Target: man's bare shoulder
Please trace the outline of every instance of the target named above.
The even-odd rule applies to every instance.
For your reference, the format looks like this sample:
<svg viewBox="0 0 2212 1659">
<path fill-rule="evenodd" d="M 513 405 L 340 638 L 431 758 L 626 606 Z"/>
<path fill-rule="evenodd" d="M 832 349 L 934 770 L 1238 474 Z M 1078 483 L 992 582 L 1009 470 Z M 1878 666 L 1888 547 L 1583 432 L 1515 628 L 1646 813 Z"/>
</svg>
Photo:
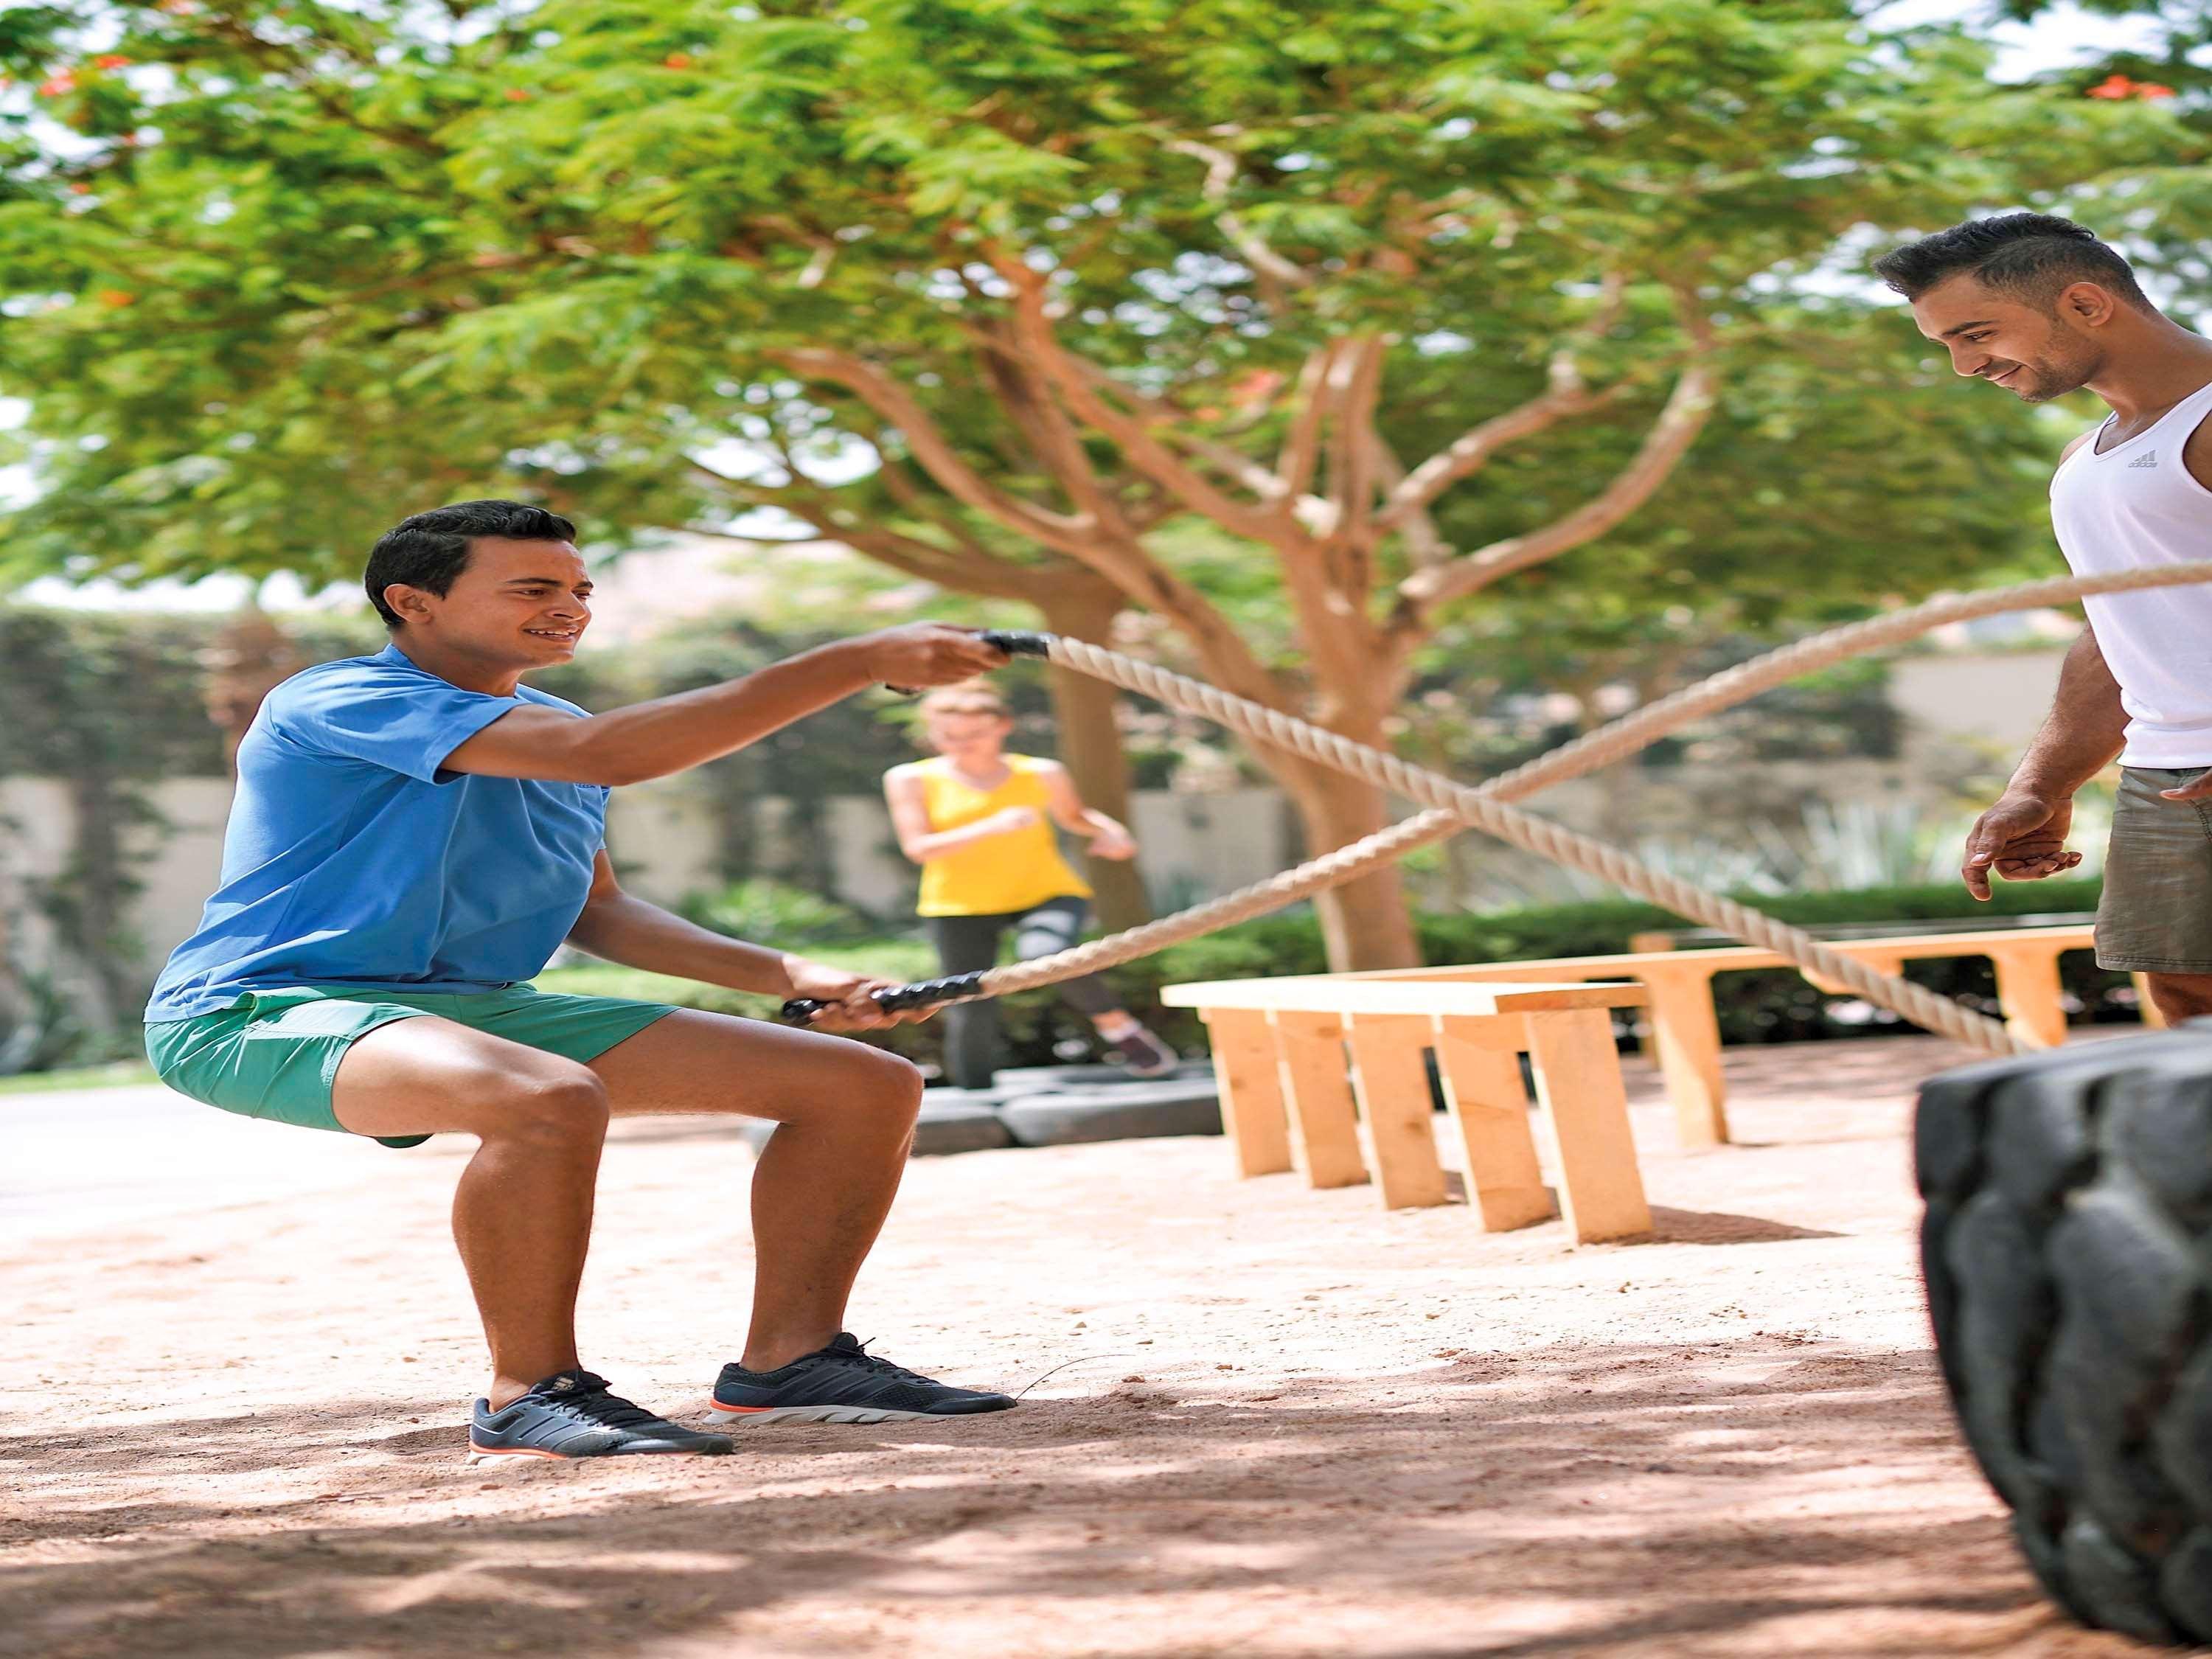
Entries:
<svg viewBox="0 0 2212 1659">
<path fill-rule="evenodd" d="M 2069 442 L 2062 453 L 2057 465 L 2062 469 L 2076 452 L 2085 445 L 2093 441 L 2101 428 L 2101 424 L 2098 427 L 2093 428 L 2081 434 Z"/>
</svg>

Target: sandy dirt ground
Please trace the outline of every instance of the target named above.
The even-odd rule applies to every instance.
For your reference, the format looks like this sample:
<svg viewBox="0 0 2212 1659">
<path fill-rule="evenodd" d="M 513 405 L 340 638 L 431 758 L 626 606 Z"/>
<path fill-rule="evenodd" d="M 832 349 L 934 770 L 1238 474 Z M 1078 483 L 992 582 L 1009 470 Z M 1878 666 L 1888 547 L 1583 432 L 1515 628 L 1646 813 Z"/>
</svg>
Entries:
<svg viewBox="0 0 2212 1659">
<path fill-rule="evenodd" d="M 0 1250 L 10 1334 L 0 1356 L 0 1655 L 77 1659 L 125 1656 L 762 1655 L 960 1656 L 2111 1656 L 2149 1650 L 2069 1626 L 2017 1563 L 2001 1511 L 1955 1440 L 1929 1354 L 1915 1263 L 1905 1129 L 1911 1085 L 1957 1053 L 1919 1038 L 1771 1049 L 1731 1059 L 1738 1146 L 1684 1156 L 1650 1073 L 1631 1071 L 1656 1241 L 1572 1250 L 1557 1224 L 1486 1237 L 1462 1206 L 1384 1213 L 1367 1189 L 1310 1193 L 1289 1176 L 1236 1182 L 1219 1140 L 1155 1141 L 917 1161 L 851 1319 L 894 1358 L 962 1382 L 1030 1389 L 1019 1411 L 952 1425 L 754 1430 L 734 1458 L 467 1469 L 459 1451 L 480 1354 L 444 1222 L 464 1145 L 406 1153 L 225 1120 L 252 1154 L 193 1157 L 211 1114 L 145 1093 L 0 1102 L 46 1138 L 80 1123 L 73 1164 L 117 1172 L 58 1199 L 18 1192 Z M 661 1121 L 623 1125 L 609 1154 L 583 1316 L 587 1359 L 647 1404 L 693 1414 L 743 1325 L 753 1244 L 744 1221 L 749 1156 L 724 1127 Z"/>
</svg>

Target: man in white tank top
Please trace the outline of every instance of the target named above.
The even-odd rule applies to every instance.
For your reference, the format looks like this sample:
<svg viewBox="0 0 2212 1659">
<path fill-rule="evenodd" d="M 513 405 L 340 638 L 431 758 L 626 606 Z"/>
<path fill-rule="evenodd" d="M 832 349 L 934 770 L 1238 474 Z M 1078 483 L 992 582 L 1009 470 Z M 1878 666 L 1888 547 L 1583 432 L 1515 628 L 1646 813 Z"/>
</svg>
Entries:
<svg viewBox="0 0 2212 1659">
<path fill-rule="evenodd" d="M 2072 569 L 2085 574 L 2212 558 L 2212 342 L 2166 319 L 2144 296 L 2125 260 L 2082 227 L 2051 216 L 2018 213 L 1963 223 L 1885 256 L 1875 269 L 1911 302 L 1920 331 L 1948 349 L 1957 374 L 1987 380 L 2034 404 L 2087 386 L 2111 406 L 2110 418 L 2067 446 L 2051 488 L 2054 531 Z M 2156 1006 L 2170 1019 L 2212 1013 L 2212 583 L 2094 597 L 2084 601 L 2089 622 L 2064 662 L 2053 708 L 1997 803 L 1978 819 L 1968 840 L 1962 875 L 1975 897 L 1987 899 L 1991 872 L 2009 880 L 2039 879 L 2075 867 L 2081 855 L 2065 848 L 2075 793 L 2118 757 L 2122 767 L 2096 934 L 2100 966 L 2144 973 Z"/>
</svg>

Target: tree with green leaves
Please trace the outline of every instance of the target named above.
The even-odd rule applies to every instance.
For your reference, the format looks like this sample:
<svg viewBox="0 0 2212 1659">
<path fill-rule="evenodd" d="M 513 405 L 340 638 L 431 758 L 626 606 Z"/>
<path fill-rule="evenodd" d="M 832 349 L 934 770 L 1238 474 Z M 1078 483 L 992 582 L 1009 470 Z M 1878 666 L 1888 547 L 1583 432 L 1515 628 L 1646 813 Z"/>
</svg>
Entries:
<svg viewBox="0 0 2212 1659">
<path fill-rule="evenodd" d="M 1893 574 L 1862 603 L 1954 578 L 1968 557 L 2017 555 L 2020 496 L 1961 509 L 1977 473 L 2005 472 L 2035 441 L 2028 416 L 1988 414 L 1966 455 L 1923 454 L 1905 420 L 1934 418 L 1890 362 L 1896 328 L 1860 283 L 1822 280 L 1850 236 L 2030 199 L 2179 154 L 2189 138 L 2155 103 L 1989 82 L 1986 51 L 1958 28 L 1875 37 L 1845 0 L 1384 0 L 1284 9 L 1256 0 L 763 0 L 763 3 L 322 4 L 311 0 L 62 0 L 0 15 L 0 52 L 26 83 L 0 214 L 0 349 L 27 395 L 43 494 L 5 525 L 12 568 L 147 574 L 337 568 L 398 508 L 499 489 L 533 495 L 607 533 L 643 526 L 766 525 L 836 538 L 912 575 L 1032 609 L 1057 631 L 1097 638 L 1119 611 L 1152 618 L 1155 647 L 1230 690 L 1377 743 L 1443 627 L 1576 561 L 1547 596 L 1568 621 L 1615 613 L 1653 585 L 1698 603 L 1717 573 L 1674 514 L 1730 522 L 1717 574 L 1776 593 L 1843 595 L 1832 550 Z M 1759 559 L 1735 458 L 1692 450 L 1718 430 L 1875 433 L 1898 421 L 1858 477 L 1814 456 L 1835 523 L 1778 510 L 1815 568 Z M 1331 895 L 1323 920 L 1339 966 L 1396 966 L 1414 958 L 1395 876 L 1387 872 Z M 1287 756 L 1265 754 L 1318 849 L 1377 827 L 1380 793 Z M 1103 696 L 1066 708 L 1066 754 L 1088 798 L 1118 799 Z M 1861 519 L 1904 520 L 1910 480 L 1946 491 L 1910 550 L 1853 536 Z M 1273 594 L 1283 626 L 1255 632 L 1219 593 Z"/>
</svg>

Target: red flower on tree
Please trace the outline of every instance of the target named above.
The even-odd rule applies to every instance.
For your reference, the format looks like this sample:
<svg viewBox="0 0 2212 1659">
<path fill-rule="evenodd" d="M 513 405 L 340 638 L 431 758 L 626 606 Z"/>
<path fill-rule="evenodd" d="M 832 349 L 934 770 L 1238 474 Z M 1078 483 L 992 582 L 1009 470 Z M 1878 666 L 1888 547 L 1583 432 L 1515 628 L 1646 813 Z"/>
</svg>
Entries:
<svg viewBox="0 0 2212 1659">
<path fill-rule="evenodd" d="M 58 97 L 67 95 L 76 91 L 77 83 L 73 74 L 67 70 L 63 70 L 48 78 L 39 88 L 39 95 L 46 97 Z"/>
<path fill-rule="evenodd" d="M 111 70 L 127 66 L 134 61 L 130 57 L 119 54 L 106 54 L 95 58 L 92 62 L 94 68 L 103 70 Z"/>
<path fill-rule="evenodd" d="M 2126 76 L 2115 73 L 2084 93 L 2087 97 L 2113 100 L 2154 100 L 2173 98 L 2176 94 L 2172 88 L 2158 83 L 2136 82 Z"/>
</svg>

